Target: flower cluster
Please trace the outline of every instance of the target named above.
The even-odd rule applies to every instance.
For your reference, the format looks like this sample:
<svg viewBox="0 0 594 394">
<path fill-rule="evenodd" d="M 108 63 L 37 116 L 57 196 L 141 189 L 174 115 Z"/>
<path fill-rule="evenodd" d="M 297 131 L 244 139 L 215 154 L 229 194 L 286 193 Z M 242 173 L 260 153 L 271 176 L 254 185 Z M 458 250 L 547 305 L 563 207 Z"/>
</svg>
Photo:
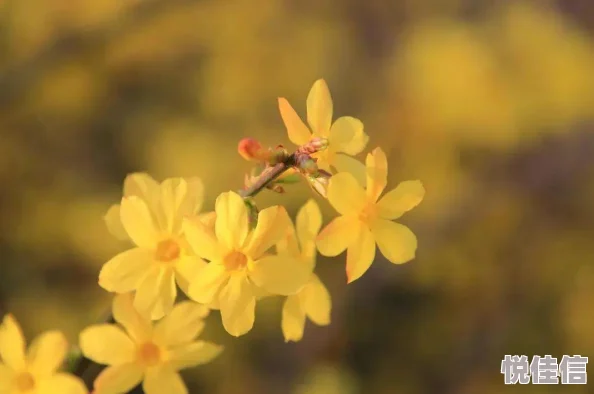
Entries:
<svg viewBox="0 0 594 394">
<path fill-rule="evenodd" d="M 80 334 L 79 345 L 83 355 L 94 362 L 107 366 L 93 382 L 93 393 L 124 393 L 141 383 L 146 394 L 185 394 L 187 389 L 177 370 L 210 362 L 222 352 L 222 346 L 196 339 L 204 327 L 204 318 L 213 310 L 219 310 L 223 326 L 230 335 L 238 337 L 250 331 L 254 325 L 256 303 L 264 297 L 285 296 L 280 325 L 286 341 L 298 341 L 303 337 L 306 318 L 321 326 L 331 323 L 331 295 L 315 272 L 317 254 L 336 256 L 346 250 L 346 276 L 349 283 L 359 278 L 368 270 L 376 255 L 376 243 L 383 257 L 396 265 L 414 259 L 417 246 L 416 236 L 405 226 L 393 221 L 420 203 L 425 190 L 419 181 L 407 181 L 381 196 L 387 185 L 387 159 L 381 148 L 374 148 L 363 163 L 354 158 L 365 149 L 369 140 L 360 120 L 346 116 L 333 120 L 333 103 L 325 80 L 317 80 L 307 98 L 307 126 L 285 98 L 278 98 L 279 110 L 290 140 L 298 146 L 291 154 L 284 146 L 266 148 L 254 139 L 246 138 L 237 145 L 239 154 L 255 165 L 241 190 L 223 192 L 217 197 L 213 211 L 203 211 L 204 186 L 199 178 L 170 178 L 159 183 L 145 173 L 132 173 L 125 178 L 122 202 L 111 207 L 104 218 L 114 237 L 128 241 L 131 247 L 109 260 L 100 270 L 98 284 L 114 295 L 112 308 L 113 324 L 107 323 L 86 327 Z M 0 393 L 7 386 L 11 392 L 25 392 L 78 394 L 86 391 L 80 380 L 73 376 L 55 372 L 67 352 L 65 339 L 57 332 L 46 333 L 36 341 L 26 358 L 21 331 L 10 314 L 5 319 L 0 332 L 0 354 L 5 363 L 0 369 Z M 264 188 L 284 194 L 285 185 L 304 180 L 340 214 L 323 228 L 323 218 L 316 200 L 310 199 L 299 209 L 294 222 L 282 204 L 259 210 L 253 197 Z M 179 288 L 190 300 L 176 302 Z"/>
</svg>

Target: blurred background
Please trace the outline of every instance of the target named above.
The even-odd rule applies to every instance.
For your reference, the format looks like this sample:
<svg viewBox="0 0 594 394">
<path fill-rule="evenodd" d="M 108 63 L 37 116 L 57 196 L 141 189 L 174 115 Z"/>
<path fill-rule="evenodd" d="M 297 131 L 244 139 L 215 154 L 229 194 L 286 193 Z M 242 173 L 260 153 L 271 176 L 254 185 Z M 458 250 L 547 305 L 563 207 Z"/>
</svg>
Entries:
<svg viewBox="0 0 594 394">
<path fill-rule="evenodd" d="M 80 330 L 103 316 L 112 298 L 96 285 L 100 265 L 127 247 L 108 234 L 101 216 L 121 198 L 123 179 L 130 172 L 147 171 L 157 178 L 199 175 L 206 185 L 208 211 L 220 192 L 239 188 L 249 167 L 236 153 L 237 140 L 250 135 L 269 145 L 290 144 L 277 109 L 277 96 L 286 97 L 303 117 L 307 93 L 316 79 L 325 78 L 333 95 L 335 116 L 350 115 L 361 118 L 371 139 L 365 154 L 378 145 L 386 151 L 390 163 L 389 188 L 407 179 L 422 179 L 428 194 L 421 205 L 401 219 L 417 234 L 419 245 L 416 261 L 396 267 L 380 257 L 365 276 L 347 287 L 343 258 L 319 259 L 317 271 L 333 295 L 332 325 L 320 328 L 308 323 L 302 342 L 285 345 L 280 328 L 281 298 L 267 299 L 258 305 L 255 329 L 237 340 L 224 333 L 218 313 L 211 314 L 205 337 L 223 343 L 228 348 L 214 363 L 183 372 L 192 393 L 236 394 L 249 393 L 340 394 L 373 393 L 500 393 L 504 382 L 499 366 L 505 354 L 593 355 L 594 346 L 594 2 L 588 0 L 528 1 L 426 0 L 4 0 L 0 8 L 0 313 L 14 312 L 29 338 L 47 329 L 62 328 L 74 344 Z M 311 193 L 305 184 L 291 186 L 286 196 L 266 191 L 256 199 L 261 206 L 283 203 L 294 213 Z M 517 386 L 505 387 L 507 393 L 587 393 L 587 386 Z M 334 212 L 320 199 L 327 222 Z"/>
</svg>

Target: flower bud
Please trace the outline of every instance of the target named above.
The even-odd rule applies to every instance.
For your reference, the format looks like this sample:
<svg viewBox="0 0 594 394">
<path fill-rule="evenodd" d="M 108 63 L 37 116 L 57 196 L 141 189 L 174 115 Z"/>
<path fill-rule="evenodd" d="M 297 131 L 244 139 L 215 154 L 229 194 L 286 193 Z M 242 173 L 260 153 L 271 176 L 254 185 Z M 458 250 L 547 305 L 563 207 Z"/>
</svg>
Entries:
<svg viewBox="0 0 594 394">
<path fill-rule="evenodd" d="M 299 147 L 298 151 L 301 153 L 310 155 L 323 150 L 327 148 L 329 143 L 328 139 L 324 138 L 316 137 L 300 147 Z"/>
<path fill-rule="evenodd" d="M 245 160 L 252 161 L 264 161 L 268 159 L 268 155 L 259 142 L 253 138 L 248 137 L 240 140 L 238 144 L 238 152 Z"/>
<path fill-rule="evenodd" d="M 302 173 L 312 175 L 318 175 L 318 167 L 315 160 L 306 154 L 300 154 L 295 156 L 295 165 Z"/>
<path fill-rule="evenodd" d="M 287 150 L 281 145 L 279 145 L 273 149 L 270 149 L 269 152 L 268 161 L 271 165 L 275 165 L 279 163 L 284 162 L 289 156 L 289 154 Z"/>
</svg>

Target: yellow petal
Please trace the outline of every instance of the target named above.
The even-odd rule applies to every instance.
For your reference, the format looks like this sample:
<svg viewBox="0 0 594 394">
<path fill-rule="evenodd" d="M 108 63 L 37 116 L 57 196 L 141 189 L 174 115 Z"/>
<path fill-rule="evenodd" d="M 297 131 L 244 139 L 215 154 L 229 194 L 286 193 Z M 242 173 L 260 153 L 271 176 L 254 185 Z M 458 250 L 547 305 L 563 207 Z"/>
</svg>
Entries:
<svg viewBox="0 0 594 394">
<path fill-rule="evenodd" d="M 152 326 L 150 321 L 146 316 L 142 316 L 133 306 L 133 293 L 125 293 L 127 294 L 116 295 L 113 300 L 112 312 L 113 314 L 114 320 L 125 328 L 129 336 L 137 343 L 148 340 L 152 335 Z"/>
<path fill-rule="evenodd" d="M 255 298 L 253 293 L 252 286 L 245 275 L 241 273 L 231 275 L 228 283 L 221 291 L 219 298 L 221 315 L 224 328 L 231 335 L 238 337 L 248 332 L 252 329 L 255 318 Z"/>
<path fill-rule="evenodd" d="M 131 196 L 137 196 L 144 200 L 149 200 L 157 196 L 159 192 L 159 184 L 149 174 L 140 172 L 132 173 L 127 176 L 124 181 L 124 196 L 128 197 Z"/>
<path fill-rule="evenodd" d="M 204 185 L 202 179 L 198 177 L 191 177 L 185 178 L 187 185 L 187 192 L 181 205 L 178 214 L 181 217 L 189 215 L 197 214 L 201 210 L 204 200 Z"/>
<path fill-rule="evenodd" d="M 20 369 L 24 367 L 25 363 L 25 340 L 20 326 L 12 314 L 6 314 L 0 326 L 0 356 L 4 363 L 14 369 Z"/>
<path fill-rule="evenodd" d="M 279 240 L 286 231 L 291 222 L 285 208 L 281 206 L 275 206 L 266 208 L 259 212 L 257 224 L 252 234 L 248 245 L 245 251 L 247 255 L 253 259 L 258 259 Z"/>
<path fill-rule="evenodd" d="M 216 200 L 215 207 L 216 214 L 215 231 L 218 240 L 222 242 L 230 249 L 236 249 L 242 247 L 248 234 L 248 212 L 243 199 L 235 192 L 230 191 L 220 194 Z"/>
<path fill-rule="evenodd" d="M 366 160 L 367 182 L 367 195 L 370 200 L 375 202 L 379 197 L 387 185 L 387 159 L 382 149 L 378 147 L 368 154 Z"/>
<path fill-rule="evenodd" d="M 204 187 L 200 178 L 196 177 L 186 179 L 182 178 L 169 178 L 162 182 L 160 188 L 161 194 L 160 201 L 163 212 L 167 230 L 173 234 L 178 234 L 181 232 L 182 220 L 188 216 L 196 215 L 202 206 L 204 195 Z"/>
<path fill-rule="evenodd" d="M 136 292 L 134 300 L 134 306 L 141 314 L 150 316 L 153 320 L 159 319 L 170 312 L 173 307 L 177 293 L 174 274 L 173 270 L 168 267 L 163 267 L 157 265 L 146 275 L 140 284 Z"/>
<path fill-rule="evenodd" d="M 129 239 L 128 235 L 121 222 L 120 215 L 120 204 L 113 204 L 108 210 L 104 218 L 107 227 L 109 232 L 115 237 L 120 240 L 127 240 Z"/>
<path fill-rule="evenodd" d="M 220 259 L 222 254 L 222 248 L 214 232 L 214 228 L 209 228 L 198 218 L 186 218 L 183 222 L 182 228 L 186 238 L 192 249 L 195 254 L 201 257 L 211 261 Z"/>
<path fill-rule="evenodd" d="M 287 297 L 283 305 L 281 326 L 285 342 L 293 341 L 296 342 L 302 340 L 305 323 L 305 313 L 301 305 L 300 298 L 296 295 L 292 295 Z"/>
<path fill-rule="evenodd" d="M 365 192 L 352 174 L 343 172 L 335 175 L 330 178 L 327 195 L 328 195 L 328 199 L 333 208 L 342 215 L 357 214 L 361 212 L 366 203 L 366 199 Z"/>
<path fill-rule="evenodd" d="M 45 376 L 50 375 L 56 371 L 61 365 L 65 357 L 68 350 L 68 343 L 66 338 L 62 332 L 56 331 L 49 331 L 40 335 L 34 340 L 29 348 L 28 355 L 28 362 L 29 366 L 36 375 L 41 376 Z"/>
<path fill-rule="evenodd" d="M 342 152 L 352 156 L 354 156 L 362 152 L 365 148 L 369 140 L 369 136 L 364 131 L 364 125 L 358 118 L 348 117 L 342 117 L 336 120 L 332 126 L 330 134 L 333 128 L 346 129 L 352 129 L 352 138 L 348 141 L 333 148 L 334 151 L 338 152 Z"/>
<path fill-rule="evenodd" d="M 338 255 L 344 251 L 355 237 L 361 222 L 353 218 L 342 216 L 340 216 L 333 219 L 318 235 L 316 239 L 316 245 L 320 253 L 325 256 L 333 257 Z"/>
<path fill-rule="evenodd" d="M 408 227 L 401 224 L 386 220 L 379 219 L 373 224 L 372 231 L 378 246 L 382 254 L 391 262 L 395 264 L 402 264 L 414 259 L 417 247 L 417 238 Z"/>
<path fill-rule="evenodd" d="M 333 111 L 333 103 L 327 84 L 323 79 L 320 79 L 315 82 L 310 91 L 307 98 L 307 120 L 313 132 L 322 137 L 328 137 L 332 119 Z"/>
<path fill-rule="evenodd" d="M 87 394 L 88 391 L 83 381 L 79 377 L 64 373 L 57 373 L 46 379 L 40 381 L 37 388 L 36 394 Z"/>
<path fill-rule="evenodd" d="M 329 132 L 328 141 L 331 148 L 334 152 L 342 152 L 357 135 L 359 133 L 359 129 L 362 130 L 363 126 L 362 122 L 354 118 L 345 116 L 337 119 L 332 125 Z"/>
<path fill-rule="evenodd" d="M 216 219 L 216 213 L 215 211 L 212 211 L 208 212 L 202 213 L 198 215 L 198 219 L 205 225 L 214 232 L 214 228 Z"/>
<path fill-rule="evenodd" d="M 288 133 L 289 138 L 295 145 L 305 145 L 312 137 L 310 130 L 306 126 L 290 104 L 285 98 L 278 98 L 279 111 Z"/>
<path fill-rule="evenodd" d="M 171 234 L 176 234 L 180 229 L 182 217 L 178 215 L 179 212 L 184 199 L 187 193 L 187 182 L 182 178 L 168 178 L 163 181 L 160 186 L 160 202 L 162 211 L 164 215 L 165 227 L 161 230 L 164 230 Z"/>
<path fill-rule="evenodd" d="M 179 370 L 205 364 L 210 362 L 220 354 L 223 350 L 223 346 L 204 341 L 196 341 L 185 345 L 176 347 L 175 349 L 170 352 L 170 364 L 174 369 Z"/>
<path fill-rule="evenodd" d="M 351 283 L 362 276 L 370 267 L 375 257 L 375 242 L 372 232 L 365 226 L 360 226 L 357 236 L 350 244 L 347 250 L 347 264 L 346 266 L 347 282 Z"/>
<path fill-rule="evenodd" d="M 253 268 L 249 273 L 250 279 L 258 286 L 273 294 L 284 295 L 288 295 L 293 294 L 300 290 L 308 281 L 313 269 L 313 265 L 289 255 L 274 255 L 265 257 L 255 262 Z"/>
<path fill-rule="evenodd" d="M 134 360 L 136 348 L 134 343 L 126 334 L 122 329 L 112 324 L 98 324 L 86 328 L 79 334 L 79 345 L 84 356 L 99 364 L 112 365 L 124 364 Z"/>
<path fill-rule="evenodd" d="M 301 253 L 295 229 L 292 223 L 286 228 L 284 235 L 279 240 L 276 245 L 276 249 L 279 254 L 289 254 L 296 257 L 301 256 Z"/>
<path fill-rule="evenodd" d="M 110 366 L 104 369 L 97 377 L 94 382 L 94 390 L 97 394 L 110 393 L 127 393 L 141 383 L 144 373 L 143 367 L 136 363 L 125 363 L 125 364 Z"/>
<path fill-rule="evenodd" d="M 217 262 L 211 262 L 198 272 L 197 276 L 190 283 L 188 295 L 193 300 L 202 304 L 210 304 L 218 294 L 222 286 L 229 277 L 223 265 Z"/>
<path fill-rule="evenodd" d="M 145 394 L 188 394 L 187 388 L 180 375 L 172 369 L 168 367 L 159 367 L 155 368 L 149 368 L 146 372 L 142 387 Z"/>
<path fill-rule="evenodd" d="M 184 301 L 175 305 L 172 311 L 160 321 L 156 325 L 154 331 L 154 338 L 157 343 L 165 347 L 172 347 L 191 342 L 201 333 L 205 325 L 204 319 L 209 313 L 209 308 L 191 301 Z"/>
<path fill-rule="evenodd" d="M 158 228 L 152 217 L 148 207 L 144 201 L 134 195 L 130 197 L 124 197 L 121 202 L 120 211 L 120 217 L 122 224 L 128 235 L 137 246 L 147 248 L 151 248 L 155 246 L 158 241 Z"/>
<path fill-rule="evenodd" d="M 189 293 L 189 286 L 191 282 L 196 278 L 201 269 L 205 267 L 207 263 L 203 260 L 197 256 L 185 256 L 180 258 L 176 261 L 174 266 L 175 274 L 176 281 L 179 286 L 186 295 Z"/>
<path fill-rule="evenodd" d="M 332 165 L 336 168 L 337 173 L 343 172 L 350 173 L 359 183 L 363 187 L 365 187 L 367 182 L 367 173 L 366 166 L 360 161 L 344 154 L 335 154 Z"/>
<path fill-rule="evenodd" d="M 331 169 L 330 164 L 327 160 L 327 156 L 325 156 L 319 155 L 317 163 L 318 169 L 326 171 L 326 172 L 331 174 L 332 172 L 332 167 Z M 325 152 L 321 152 L 319 153 L 323 153 Z"/>
<path fill-rule="evenodd" d="M 132 173 L 127 176 L 124 182 L 124 197 L 136 196 L 145 202 L 148 208 L 156 226 L 159 228 L 165 228 L 165 222 L 164 213 L 161 208 L 160 197 L 160 184 L 147 173 Z"/>
<path fill-rule="evenodd" d="M 330 324 L 331 302 L 331 296 L 327 289 L 317 275 L 313 274 L 307 286 L 299 293 L 305 313 L 315 324 L 323 326 Z"/>
<path fill-rule="evenodd" d="M 425 190 L 421 182 L 417 180 L 413 181 L 406 181 L 402 182 L 394 189 L 384 195 L 377 204 L 378 212 L 380 217 L 391 220 L 396 219 L 415 207 L 423 200 L 425 194 Z"/>
<path fill-rule="evenodd" d="M 10 393 L 13 387 L 15 375 L 15 371 L 7 365 L 0 363 L 0 393 Z"/>
<path fill-rule="evenodd" d="M 322 215 L 319 207 L 314 199 L 309 199 L 299 210 L 296 217 L 296 230 L 302 252 L 309 256 L 315 252 L 315 240 L 322 225 Z"/>
<path fill-rule="evenodd" d="M 136 289 L 150 269 L 154 260 L 154 253 L 152 250 L 140 248 L 134 248 L 119 254 L 104 264 L 99 274 L 99 285 L 106 290 L 112 292 L 123 293 L 132 291 Z"/>
</svg>

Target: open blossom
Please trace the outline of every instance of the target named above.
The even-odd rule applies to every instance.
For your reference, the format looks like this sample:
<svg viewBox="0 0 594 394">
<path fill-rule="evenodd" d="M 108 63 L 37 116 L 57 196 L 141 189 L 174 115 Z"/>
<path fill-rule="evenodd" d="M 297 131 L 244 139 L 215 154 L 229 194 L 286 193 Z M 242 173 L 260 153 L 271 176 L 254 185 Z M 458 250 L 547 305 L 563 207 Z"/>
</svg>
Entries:
<svg viewBox="0 0 594 394">
<path fill-rule="evenodd" d="M 208 308 L 190 301 L 179 302 L 166 317 L 154 324 L 147 318 L 134 309 L 131 294 L 122 294 L 114 296 L 113 307 L 113 317 L 123 328 L 115 324 L 101 324 L 90 326 L 81 332 L 79 340 L 82 353 L 88 358 L 99 364 L 109 365 L 99 375 L 94 382 L 94 394 L 115 394 L 126 393 L 142 382 L 143 389 L 146 394 L 187 394 L 188 391 L 178 371 L 186 368 L 208 363 L 220 354 L 222 347 L 212 343 L 195 339 L 204 329 L 204 319 L 209 312 Z"/>
<path fill-rule="evenodd" d="M 328 145 L 327 149 L 313 154 L 319 168 L 332 173 L 339 172 L 351 172 L 363 185 L 365 181 L 365 166 L 357 160 L 351 157 L 360 153 L 366 146 L 369 138 L 364 131 L 363 123 L 358 119 L 348 116 L 341 117 L 332 123 L 333 109 L 333 102 L 327 84 L 322 78 L 314 83 L 307 97 L 307 116 L 308 128 L 285 98 L 278 98 L 280 114 L 287 129 L 290 140 L 297 145 L 303 145 L 315 137 L 328 139 Z"/>
<path fill-rule="evenodd" d="M 318 234 L 317 245 L 319 252 L 326 256 L 335 256 L 347 249 L 347 263 L 346 267 L 347 279 L 349 283 L 361 277 L 368 269 L 374 260 L 376 242 L 380 251 L 391 263 L 398 264 L 408 262 L 416 256 L 417 239 L 408 227 L 392 221 L 418 205 L 423 199 L 425 191 L 420 181 L 404 181 L 379 199 L 387 184 L 387 162 L 385 154 L 380 148 L 376 148 L 366 159 L 367 173 L 367 187 L 365 191 L 350 173 L 339 173 L 331 178 L 328 187 L 328 201 L 340 215 L 332 221 Z"/>
<path fill-rule="evenodd" d="M 34 340 L 26 353 L 26 343 L 21 329 L 15 318 L 10 314 L 5 316 L 0 327 L 0 353 L 3 363 L 0 363 L 0 394 L 84 394 L 89 393 L 81 379 L 75 376 L 57 371 L 64 361 L 68 350 L 67 340 L 60 331 L 49 331 L 42 334 Z"/>
<path fill-rule="evenodd" d="M 286 341 L 297 341 L 302 340 L 306 318 L 307 317 L 318 325 L 330 325 L 331 297 L 328 291 L 317 275 L 312 272 L 309 280 L 303 288 L 296 293 L 287 297 L 283 306 L 281 327 Z M 286 252 L 296 257 L 305 265 L 315 267 L 316 251 L 315 240 L 322 224 L 322 217 L 318 204 L 311 198 L 299 211 L 296 218 L 296 226 L 291 225 L 287 230 L 286 236 L 277 243 L 277 250 L 282 253 Z"/>
<path fill-rule="evenodd" d="M 153 319 L 159 319 L 171 310 L 177 295 L 176 282 L 184 292 L 188 291 L 189 279 L 206 263 L 195 255 L 188 246 L 182 231 L 182 219 L 188 215 L 194 215 L 200 210 L 203 200 L 203 186 L 200 179 L 169 178 L 159 184 L 146 174 L 136 173 L 127 177 L 125 184 L 125 194 L 120 205 L 112 207 L 106 218 L 113 232 L 118 232 L 118 221 L 135 247 L 119 254 L 106 263 L 100 272 L 99 285 L 110 292 L 125 293 L 136 290 L 134 306 L 144 313 L 150 314 Z"/>
<path fill-rule="evenodd" d="M 189 296 L 196 301 L 205 304 L 217 304 L 220 310 L 223 324 L 228 333 L 234 336 L 239 336 L 249 332 L 254 325 L 256 300 L 263 290 L 271 294 L 289 295 L 298 291 L 308 281 L 312 268 L 289 256 L 267 254 L 268 250 L 275 245 L 291 222 L 285 209 L 279 206 L 268 207 L 259 212 L 256 228 L 250 230 L 247 210 L 243 198 L 232 191 L 220 194 L 215 203 L 216 216 L 214 230 L 207 227 L 202 221 L 189 219 L 184 222 L 184 230 L 189 243 L 200 256 L 210 261 L 196 276 L 190 285 Z"/>
</svg>

